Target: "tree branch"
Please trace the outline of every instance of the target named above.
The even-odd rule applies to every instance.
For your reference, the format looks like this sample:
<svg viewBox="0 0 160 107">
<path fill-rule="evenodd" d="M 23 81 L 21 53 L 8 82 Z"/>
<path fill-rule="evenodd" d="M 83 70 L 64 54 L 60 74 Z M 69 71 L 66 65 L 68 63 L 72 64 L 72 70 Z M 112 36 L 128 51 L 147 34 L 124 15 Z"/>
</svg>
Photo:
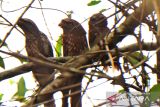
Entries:
<svg viewBox="0 0 160 107">
<path fill-rule="evenodd" d="M 34 58 L 33 58 L 29 58 L 33 60 L 33 62 L 31 62 L 27 64 L 21 65 L 15 68 L 8 70 L 6 70 L 0 73 L 0 81 L 10 78 L 11 78 L 18 75 L 29 72 L 30 71 L 32 71 L 32 68 L 36 66 L 36 65 L 33 63 L 37 61 L 34 60 L 39 60 Z M 132 44 L 118 49 L 119 51 L 120 52 L 131 52 L 138 51 L 139 49 L 139 48 L 138 44 Z M 142 49 L 148 51 L 152 51 L 157 49 L 158 47 L 156 43 L 143 43 L 142 45 Z M 80 56 L 76 56 L 74 57 L 62 57 L 54 58 L 50 57 L 49 59 L 50 59 L 56 62 L 63 62 L 63 63 L 71 59 L 74 59 Z M 24 59 L 27 59 L 28 60 L 26 56 L 21 55 L 17 53 L 11 54 L 12 53 L 8 54 L 10 53 L 4 53 L 7 54 L 12 55 L 12 56 Z M 102 51 L 90 52 L 92 53 L 88 52 L 90 54 L 96 54 L 109 52 L 105 50 L 100 50 Z M 72 71 L 71 72 L 86 74 L 84 71 L 78 70 L 72 68 Z M 81 68 L 79 69 L 85 68 L 89 68 L 96 65 L 85 65 L 78 68 Z M 116 54 L 116 50 L 114 49 L 109 51 L 113 54 L 111 55 L 115 56 Z M 103 78 L 107 78 L 103 75 L 95 75 L 93 76 L 97 76 Z M 54 63 L 52 63 L 51 63 L 46 67 L 50 67 L 54 69 L 56 67 L 49 65 Z M 36 63 L 44 66 L 45 66 L 47 65 L 43 65 L 42 61 L 41 63 L 38 62 Z M 88 73 L 88 76 L 89 75 L 93 75 L 92 73 Z M 0 52 L 2 52 L 1 49 Z M 98 66 L 100 66 L 99 64 Z"/>
<path fill-rule="evenodd" d="M 32 70 L 32 66 L 33 67 L 36 65 L 31 62 L 30 63 L 21 65 L 21 66 L 16 67 L 12 69 L 4 71 L 0 73 L 0 81 L 13 77 L 21 74 L 26 73 Z"/>
<path fill-rule="evenodd" d="M 117 28 L 107 36 L 105 38 L 105 43 L 109 45 L 109 46 L 113 48 L 114 47 L 115 47 L 117 43 L 118 43 L 126 37 L 127 35 L 132 34 L 133 34 L 134 29 L 139 25 L 140 25 L 140 24 L 145 18 L 146 17 L 153 12 L 154 8 L 152 4 L 152 0 L 147 0 L 147 1 L 142 3 L 132 14 L 128 16 L 124 22 Z M 159 0 L 158 2 L 160 2 Z"/>
<path fill-rule="evenodd" d="M 160 45 L 160 3 L 158 1 L 154 0 L 152 0 L 153 6 L 154 4 L 155 11 L 157 15 L 158 22 L 157 26 L 158 26 L 156 38 L 157 40 L 157 45 Z M 157 69 L 160 70 L 160 51 L 157 51 Z M 160 83 L 160 74 L 158 71 L 157 76 L 157 83 Z"/>
</svg>

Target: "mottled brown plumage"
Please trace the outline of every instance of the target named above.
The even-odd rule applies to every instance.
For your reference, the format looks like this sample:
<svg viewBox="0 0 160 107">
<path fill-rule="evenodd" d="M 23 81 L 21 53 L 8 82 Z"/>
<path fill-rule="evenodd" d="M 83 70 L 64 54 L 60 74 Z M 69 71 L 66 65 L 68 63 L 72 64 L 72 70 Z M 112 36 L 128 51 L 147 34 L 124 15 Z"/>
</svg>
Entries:
<svg viewBox="0 0 160 107">
<path fill-rule="evenodd" d="M 74 56 L 82 54 L 88 47 L 86 37 L 86 33 L 84 29 L 79 22 L 76 21 L 72 19 L 68 18 L 64 19 L 63 19 L 59 25 L 63 30 L 63 36 L 62 34 L 63 44 L 63 55 L 66 56 Z M 71 97 L 71 107 L 81 107 L 81 93 L 78 94 Z M 81 84 L 82 80 L 82 77 L 84 76 L 77 74 L 79 75 L 75 75 L 75 80 L 73 81 L 77 81 L 74 83 L 78 83 L 80 82 Z M 81 86 L 77 87 L 76 87 L 72 89 L 71 88 L 71 93 L 74 92 L 81 90 Z M 68 107 L 67 100 L 67 98 L 64 98 L 63 101 L 63 105 L 61 106 L 65 107 Z M 68 92 L 67 90 L 62 92 L 64 96 L 65 95 L 69 93 Z"/>
<path fill-rule="evenodd" d="M 104 38 L 110 31 L 108 27 L 107 26 L 108 22 L 107 24 L 107 18 L 101 13 L 97 13 L 95 14 L 90 17 L 89 24 L 89 34 L 88 38 L 90 47 L 92 47 L 96 44 L 100 42 L 100 40 Z"/>
<path fill-rule="evenodd" d="M 91 49 L 94 45 L 98 44 L 101 48 L 101 49 L 105 49 L 105 45 L 103 43 L 102 45 L 100 41 L 103 40 L 104 37 L 110 33 L 110 31 L 108 27 L 107 26 L 108 22 L 107 21 L 106 15 L 105 17 L 102 13 L 95 13 L 97 14 L 93 14 L 90 18 L 88 25 L 89 25 L 89 31 L 88 38 L 90 47 Z M 107 61 L 109 57 L 108 58 L 108 54 L 104 54 L 106 53 L 102 54 L 101 54 L 99 58 L 98 56 L 98 60 L 101 60 L 102 64 L 104 67 L 104 68 L 108 68 L 108 64 L 105 63 L 106 59 Z"/>
<path fill-rule="evenodd" d="M 25 35 L 26 41 L 25 40 L 26 45 L 25 46 L 28 56 L 42 59 L 44 57 L 53 57 L 53 52 L 52 47 L 46 35 L 40 31 L 36 25 L 33 21 L 29 19 L 23 18 L 24 19 L 20 19 L 17 24 L 23 31 Z M 49 79 L 52 74 L 54 70 L 50 68 L 38 66 L 38 67 L 32 69 L 33 74 L 35 78 L 38 82 L 40 86 L 41 87 L 45 86 L 49 81 Z M 50 102 L 45 104 L 44 103 L 45 107 L 54 107 L 54 103 L 52 102 Z M 52 100 L 53 98 L 53 96 L 51 95 L 48 96 L 47 95 L 45 100 Z"/>
<path fill-rule="evenodd" d="M 62 37 L 63 43 L 63 55 L 66 56 L 75 56 L 81 54 L 84 50 L 88 48 L 86 37 L 86 33 L 84 29 L 79 22 L 76 21 L 72 19 L 66 18 L 67 19 L 63 19 L 59 25 L 60 26 L 63 28 L 63 33 Z"/>
</svg>

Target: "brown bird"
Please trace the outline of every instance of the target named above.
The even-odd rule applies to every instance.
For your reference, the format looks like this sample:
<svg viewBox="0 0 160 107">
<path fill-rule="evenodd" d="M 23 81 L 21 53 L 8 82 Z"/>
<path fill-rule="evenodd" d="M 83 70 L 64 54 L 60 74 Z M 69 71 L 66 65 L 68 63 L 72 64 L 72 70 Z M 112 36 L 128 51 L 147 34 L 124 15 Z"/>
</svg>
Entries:
<svg viewBox="0 0 160 107">
<path fill-rule="evenodd" d="M 25 46 L 28 56 L 42 59 L 44 57 L 53 57 L 53 52 L 52 47 L 46 35 L 40 31 L 36 25 L 32 20 L 26 18 L 22 18 L 18 21 L 17 25 L 23 30 L 26 39 L 25 42 Z M 38 67 L 32 69 L 33 74 L 35 78 L 38 82 L 40 87 L 42 87 L 46 85 L 49 81 L 50 76 L 51 76 L 54 71 L 53 69 L 45 67 L 38 66 Z M 53 95 L 47 95 L 45 101 L 51 101 L 49 102 L 44 104 L 45 107 L 54 107 Z M 54 77 L 53 78 L 54 80 Z"/>
<path fill-rule="evenodd" d="M 62 41 L 63 39 L 63 55 L 66 56 L 74 56 L 82 54 L 88 47 L 87 43 L 86 34 L 85 30 L 84 29 L 79 22 L 76 21 L 72 19 L 68 18 L 66 18 L 61 21 L 59 25 L 63 30 Z M 79 107 L 83 106 L 81 104 L 81 93 L 77 94 L 71 97 L 71 107 Z M 82 81 L 83 75 L 79 75 L 78 73 L 78 77 L 75 77 L 76 83 L 74 84 L 78 83 L 81 83 Z M 62 99 L 63 101 L 62 106 L 64 107 L 68 107 L 68 98 L 64 98 Z M 71 89 L 71 93 L 78 91 L 82 90 L 81 89 L 81 86 L 77 87 Z M 67 91 L 62 91 L 63 96 L 64 96 L 69 93 L 68 91 L 70 90 L 65 90 Z"/>
<path fill-rule="evenodd" d="M 108 22 L 107 21 L 106 15 L 105 17 L 102 13 L 95 13 L 97 14 L 93 14 L 90 18 L 89 23 L 89 34 L 88 38 L 90 47 L 92 47 L 96 44 L 100 42 L 100 40 L 102 40 L 110 31 L 108 27 L 107 26 Z"/>
<path fill-rule="evenodd" d="M 95 13 L 97 14 L 93 14 L 90 18 L 88 25 L 89 25 L 89 32 L 88 37 L 90 48 L 91 48 L 95 45 L 97 44 L 100 45 L 101 48 L 104 49 L 106 48 L 103 43 L 103 45 L 100 43 L 101 39 L 102 41 L 104 37 L 110 33 L 110 30 L 107 26 L 108 22 L 107 21 L 107 17 L 105 16 L 101 13 Z M 106 53 L 103 54 L 102 53 L 98 59 L 99 60 L 101 60 L 102 64 L 104 67 L 105 70 L 107 68 L 108 70 L 108 64 L 105 63 L 105 61 L 109 59 L 108 54 L 104 54 Z"/>
</svg>

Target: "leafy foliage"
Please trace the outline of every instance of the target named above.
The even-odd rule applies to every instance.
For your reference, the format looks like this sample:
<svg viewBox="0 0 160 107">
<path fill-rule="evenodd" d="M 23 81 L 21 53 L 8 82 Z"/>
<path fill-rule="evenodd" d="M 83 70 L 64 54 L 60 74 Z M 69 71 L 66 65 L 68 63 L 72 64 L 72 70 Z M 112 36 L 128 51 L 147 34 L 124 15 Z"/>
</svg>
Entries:
<svg viewBox="0 0 160 107">
<path fill-rule="evenodd" d="M 11 85 L 15 83 L 15 81 L 11 79 L 9 79 L 9 82 Z"/>
<path fill-rule="evenodd" d="M 4 94 L 0 93 L 0 102 L 2 99 Z"/>
<path fill-rule="evenodd" d="M 16 58 L 22 63 L 27 62 L 27 60 L 19 58 Z"/>
<path fill-rule="evenodd" d="M 118 92 L 122 94 L 126 92 L 125 91 L 124 89 L 120 89 L 122 90 L 118 90 L 120 91 Z"/>
<path fill-rule="evenodd" d="M 160 84 L 157 84 L 155 85 L 151 88 L 149 92 L 150 92 L 150 101 L 156 101 L 159 97 L 160 99 Z"/>
<path fill-rule="evenodd" d="M 93 0 L 87 4 L 89 6 L 93 6 L 98 4 L 102 1 L 100 0 Z"/>
<path fill-rule="evenodd" d="M 142 60 L 147 60 L 147 58 L 144 54 L 141 58 L 141 54 L 138 52 L 134 52 L 132 53 L 128 56 L 126 56 L 127 61 L 131 63 L 132 66 L 134 66 L 140 62 Z"/>
<path fill-rule="evenodd" d="M 17 91 L 14 95 L 13 98 L 17 99 L 17 100 L 22 102 L 25 101 L 25 97 L 24 99 L 25 94 L 28 90 L 26 87 L 24 78 L 22 76 L 18 82 L 17 87 Z"/>
<path fill-rule="evenodd" d="M 8 47 L 7 43 L 5 41 L 3 45 L 3 46 Z M 2 41 L 0 38 L 0 43 L 1 45 Z"/>
<path fill-rule="evenodd" d="M 57 39 L 56 50 L 55 48 L 56 52 L 56 56 L 59 57 L 63 54 L 61 53 L 62 47 L 62 36 L 59 36 L 58 41 Z"/>
<path fill-rule="evenodd" d="M 98 12 L 101 13 L 102 13 L 106 11 L 108 9 L 103 9 Z"/>
<path fill-rule="evenodd" d="M 3 58 L 0 56 L 0 67 L 5 68 L 5 66 Z"/>
</svg>

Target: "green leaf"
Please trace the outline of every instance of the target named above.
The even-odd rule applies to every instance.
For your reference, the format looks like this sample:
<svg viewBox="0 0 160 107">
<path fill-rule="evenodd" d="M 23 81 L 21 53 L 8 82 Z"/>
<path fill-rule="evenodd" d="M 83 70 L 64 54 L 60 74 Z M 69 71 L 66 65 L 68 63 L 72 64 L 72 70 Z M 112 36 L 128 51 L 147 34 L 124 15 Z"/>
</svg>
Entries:
<svg viewBox="0 0 160 107">
<path fill-rule="evenodd" d="M 56 56 L 59 57 L 63 54 L 61 53 L 62 47 L 62 35 L 60 36 L 59 37 L 56 44 L 56 50 L 55 48 L 56 52 Z"/>
<path fill-rule="evenodd" d="M 17 94 L 19 96 L 25 97 L 24 96 L 27 90 L 26 88 L 25 81 L 23 77 L 21 77 L 18 83 L 18 87 Z"/>
<path fill-rule="evenodd" d="M 26 59 L 18 58 L 17 59 L 22 63 L 27 62 L 27 60 Z"/>
<path fill-rule="evenodd" d="M 25 102 L 26 100 L 25 95 L 26 91 L 28 91 L 27 87 L 26 89 L 25 81 L 23 77 L 22 76 L 18 82 L 17 87 L 17 92 L 13 95 L 13 99 L 17 100 L 15 101 Z"/>
<path fill-rule="evenodd" d="M 0 93 L 0 102 L 2 99 L 4 94 Z"/>
<path fill-rule="evenodd" d="M 133 66 L 137 64 L 138 62 L 139 64 L 139 61 L 129 56 L 128 55 L 127 59 L 131 64 Z"/>
<path fill-rule="evenodd" d="M 120 92 L 119 93 L 123 94 L 124 92 L 125 94 L 125 90 L 123 89 L 118 91 Z"/>
<path fill-rule="evenodd" d="M 154 64 L 154 68 L 157 69 L 157 64 Z"/>
<path fill-rule="evenodd" d="M 0 67 L 5 68 L 5 66 L 3 58 L 0 56 Z"/>
<path fill-rule="evenodd" d="M 3 46 L 8 47 L 7 43 L 5 41 L 3 45 Z M 0 38 L 0 43 L 1 45 L 2 41 Z"/>
<path fill-rule="evenodd" d="M 131 55 L 131 56 L 139 59 L 140 60 L 144 60 L 142 59 L 147 60 L 148 59 L 147 56 L 143 55 L 143 57 L 141 57 L 141 53 L 139 52 L 133 52 Z"/>
<path fill-rule="evenodd" d="M 15 81 L 11 79 L 9 79 L 9 82 L 11 85 L 15 83 Z"/>
<path fill-rule="evenodd" d="M 102 13 L 106 11 L 108 9 L 103 9 L 98 12 L 101 13 Z"/>
<path fill-rule="evenodd" d="M 159 97 L 160 99 L 160 84 L 157 84 L 155 85 L 151 88 L 149 92 L 150 92 L 150 101 L 156 101 Z"/>
<path fill-rule="evenodd" d="M 18 96 L 18 94 L 16 93 L 13 98 L 15 101 L 25 102 L 26 100 L 27 99 L 23 96 Z"/>
<path fill-rule="evenodd" d="M 148 58 L 144 55 L 142 56 L 140 52 L 135 52 L 131 53 L 131 54 L 127 56 L 127 59 L 131 64 L 133 66 L 137 64 L 142 60 L 147 60 Z"/>
<path fill-rule="evenodd" d="M 98 4 L 102 1 L 100 0 L 93 0 L 87 4 L 89 6 L 93 6 Z"/>
</svg>

